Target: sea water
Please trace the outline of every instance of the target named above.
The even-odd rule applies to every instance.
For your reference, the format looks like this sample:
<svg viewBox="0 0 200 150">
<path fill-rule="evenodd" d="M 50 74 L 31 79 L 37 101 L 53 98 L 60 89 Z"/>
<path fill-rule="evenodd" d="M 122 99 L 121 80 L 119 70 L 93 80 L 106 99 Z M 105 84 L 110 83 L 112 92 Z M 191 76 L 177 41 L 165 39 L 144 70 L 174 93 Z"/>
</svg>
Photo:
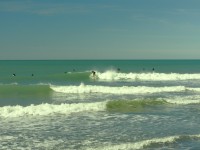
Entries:
<svg viewBox="0 0 200 150">
<path fill-rule="evenodd" d="M 89 150 L 122 150 L 143 149 L 147 150 L 160 149 L 200 149 L 200 85 L 200 60 L 76 60 L 10 61 L 0 61 L 0 149 L 21 149 L 39 149 L 37 150 L 49 149 L 74 150 L 72 149 Z M 95 70 L 95 76 L 91 73 Z"/>
</svg>

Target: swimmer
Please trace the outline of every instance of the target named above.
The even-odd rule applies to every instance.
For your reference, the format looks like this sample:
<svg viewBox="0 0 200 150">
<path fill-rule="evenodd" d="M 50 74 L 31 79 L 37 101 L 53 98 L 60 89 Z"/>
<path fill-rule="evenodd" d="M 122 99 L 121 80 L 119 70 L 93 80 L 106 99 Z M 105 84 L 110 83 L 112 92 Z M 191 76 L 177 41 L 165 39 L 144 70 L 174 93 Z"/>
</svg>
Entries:
<svg viewBox="0 0 200 150">
<path fill-rule="evenodd" d="M 11 75 L 16 76 L 16 74 L 14 73 Z"/>
</svg>

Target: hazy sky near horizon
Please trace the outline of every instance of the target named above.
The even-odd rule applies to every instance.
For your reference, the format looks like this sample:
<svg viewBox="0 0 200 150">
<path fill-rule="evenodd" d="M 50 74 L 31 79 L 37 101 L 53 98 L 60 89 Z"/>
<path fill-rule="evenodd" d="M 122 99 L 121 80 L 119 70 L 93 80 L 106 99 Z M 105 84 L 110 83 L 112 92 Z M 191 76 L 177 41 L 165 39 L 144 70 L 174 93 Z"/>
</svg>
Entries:
<svg viewBox="0 0 200 150">
<path fill-rule="evenodd" d="M 0 42 L 0 59 L 200 59 L 200 5 L 200 0 L 0 0 Z"/>
</svg>

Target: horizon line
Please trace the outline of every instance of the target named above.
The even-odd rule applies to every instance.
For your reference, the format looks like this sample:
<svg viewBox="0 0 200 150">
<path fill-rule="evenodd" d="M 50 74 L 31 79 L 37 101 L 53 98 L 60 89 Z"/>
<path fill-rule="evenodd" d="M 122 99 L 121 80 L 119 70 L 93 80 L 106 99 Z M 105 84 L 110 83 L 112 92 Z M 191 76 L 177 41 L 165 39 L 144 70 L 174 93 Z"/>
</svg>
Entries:
<svg viewBox="0 0 200 150">
<path fill-rule="evenodd" d="M 122 61 L 125 60 L 200 60 L 200 58 L 196 59 L 195 57 L 195 59 L 187 58 L 180 58 L 176 59 L 172 58 L 158 58 L 160 59 L 156 58 L 158 59 L 154 58 L 156 59 L 0 59 L 0 61 L 93 61 L 97 60 L 102 61 L 122 60 Z"/>
</svg>

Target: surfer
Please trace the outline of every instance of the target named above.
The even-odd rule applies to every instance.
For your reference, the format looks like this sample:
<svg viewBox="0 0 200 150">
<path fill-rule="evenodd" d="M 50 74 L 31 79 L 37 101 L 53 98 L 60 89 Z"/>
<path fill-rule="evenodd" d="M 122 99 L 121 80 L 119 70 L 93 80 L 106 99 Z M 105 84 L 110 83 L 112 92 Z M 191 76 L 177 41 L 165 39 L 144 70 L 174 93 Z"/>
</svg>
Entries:
<svg viewBox="0 0 200 150">
<path fill-rule="evenodd" d="M 93 71 L 92 72 L 93 77 L 95 77 L 96 73 L 97 72 Z"/>
</svg>

